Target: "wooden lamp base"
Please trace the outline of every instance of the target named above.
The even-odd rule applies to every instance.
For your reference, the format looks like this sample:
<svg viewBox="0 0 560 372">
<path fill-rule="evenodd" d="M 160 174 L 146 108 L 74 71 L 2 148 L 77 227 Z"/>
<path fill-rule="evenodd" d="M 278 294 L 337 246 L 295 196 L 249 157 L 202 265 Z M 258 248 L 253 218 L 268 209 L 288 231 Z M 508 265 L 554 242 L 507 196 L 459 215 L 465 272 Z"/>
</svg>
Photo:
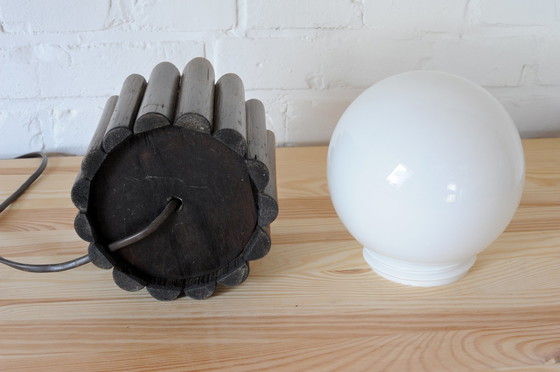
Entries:
<svg viewBox="0 0 560 372">
<path fill-rule="evenodd" d="M 120 97 L 110 97 L 97 130 L 82 163 L 82 167 L 72 190 L 72 199 L 79 210 L 74 224 L 78 235 L 90 243 L 89 256 L 93 263 L 102 268 L 113 268 L 113 278 L 118 286 L 131 292 L 147 287 L 149 293 L 158 300 L 172 300 L 184 294 L 194 299 L 205 299 L 212 295 L 217 284 L 239 285 L 248 277 L 250 261 L 267 255 L 271 245 L 269 225 L 278 215 L 275 170 L 275 142 L 273 133 L 266 130 L 264 108 L 259 100 L 245 102 L 242 82 L 235 74 L 224 75 L 214 86 L 214 73 L 211 65 L 206 59 L 196 58 L 186 66 L 181 79 L 176 68 L 168 63 L 161 63 L 154 68 L 148 84 L 138 75 L 131 75 L 125 82 Z M 154 233 L 115 252 L 108 248 L 110 243 L 131 235 L 152 222 L 171 199 L 179 200 L 180 206 Z"/>
</svg>

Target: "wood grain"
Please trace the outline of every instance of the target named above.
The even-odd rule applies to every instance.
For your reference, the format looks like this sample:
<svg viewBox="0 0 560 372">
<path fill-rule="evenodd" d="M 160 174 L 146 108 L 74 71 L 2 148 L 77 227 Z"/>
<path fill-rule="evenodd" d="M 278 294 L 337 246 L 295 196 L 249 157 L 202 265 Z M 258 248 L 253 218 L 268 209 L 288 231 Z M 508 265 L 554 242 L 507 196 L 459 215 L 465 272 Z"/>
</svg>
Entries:
<svg viewBox="0 0 560 372">
<path fill-rule="evenodd" d="M 88 147 L 82 160 L 81 167 L 81 171 L 86 179 L 91 180 L 103 162 L 107 154 L 103 150 L 103 139 L 107 129 L 107 127 L 111 118 L 118 100 L 118 96 L 112 96 L 107 100 L 99 122 Z"/>
<path fill-rule="evenodd" d="M 207 133 L 211 133 L 213 125 L 214 107 L 214 86 L 215 74 L 212 64 L 204 58 L 198 57 L 190 61 L 185 67 L 182 74 L 176 115 L 174 124 L 180 126 Z"/>
<path fill-rule="evenodd" d="M 272 248 L 265 258 L 251 263 L 251 273 L 245 284 L 231 289 L 218 286 L 215 296 L 204 301 L 181 299 L 168 303 L 154 302 L 145 289 L 131 294 L 116 287 L 109 272 L 89 265 L 64 273 L 30 274 L 0 266 L 0 369 L 4 371 L 84 370 L 216 370 L 389 371 L 558 371 L 560 367 L 560 139 L 524 140 L 527 163 L 527 180 L 521 206 L 505 233 L 482 254 L 469 274 L 457 283 L 439 288 L 412 288 L 389 282 L 373 274 L 361 257 L 361 246 L 345 231 L 330 203 L 325 176 L 326 147 L 277 149 L 279 217 L 272 225 Z M 30 190 L 0 217 L 0 253 L 5 257 L 34 263 L 63 261 L 85 253 L 88 247 L 72 230 L 75 209 L 69 200 L 69 191 L 80 164 L 79 157 L 51 158 L 46 172 Z M 0 161 L 0 199 L 5 198 L 35 168 L 38 159 Z"/>
<path fill-rule="evenodd" d="M 130 136 L 133 130 L 133 126 L 136 119 L 145 90 L 146 86 L 146 82 L 143 76 L 136 74 L 132 74 L 127 77 L 124 82 L 113 113 L 109 122 L 106 133 L 103 139 L 103 150 L 108 153 Z"/>
<path fill-rule="evenodd" d="M 217 82 L 215 86 L 214 105 L 214 137 L 216 138 L 244 157 L 247 151 L 247 135 L 244 85 L 240 77 L 231 73 L 222 76 Z"/>
<path fill-rule="evenodd" d="M 144 132 L 171 124 L 174 118 L 180 78 L 180 73 L 174 65 L 168 62 L 162 62 L 154 67 L 151 74 L 138 112 L 138 116 L 133 126 L 134 133 Z"/>
<path fill-rule="evenodd" d="M 265 164 L 267 157 L 267 149 L 271 150 L 271 146 L 267 147 L 267 134 L 265 108 L 261 101 L 254 99 L 246 101 L 247 145 L 247 160 L 246 162 L 248 171 L 255 185 L 259 191 L 263 190 L 269 182 L 270 177 L 269 170 Z"/>
</svg>

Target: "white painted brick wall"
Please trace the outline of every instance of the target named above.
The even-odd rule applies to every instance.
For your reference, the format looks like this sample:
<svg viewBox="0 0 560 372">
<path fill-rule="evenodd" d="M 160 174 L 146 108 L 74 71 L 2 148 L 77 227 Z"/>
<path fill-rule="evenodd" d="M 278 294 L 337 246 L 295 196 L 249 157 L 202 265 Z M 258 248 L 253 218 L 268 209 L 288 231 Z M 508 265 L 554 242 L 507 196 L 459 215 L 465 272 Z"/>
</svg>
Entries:
<svg viewBox="0 0 560 372">
<path fill-rule="evenodd" d="M 465 8 L 468 0 L 420 0 L 416 1 L 412 0 L 366 0 L 364 3 L 364 22 L 367 27 L 378 30 L 389 30 L 397 33 L 412 32 L 431 32 L 454 33 L 458 32 L 464 25 L 465 15 Z"/>
<path fill-rule="evenodd" d="M 485 0 L 481 2 L 480 16 L 480 20 L 485 23 L 493 25 L 515 25 L 519 26 L 524 25 L 545 25 L 554 23 L 555 19 L 555 0 Z"/>
<path fill-rule="evenodd" d="M 253 1 L 247 1 L 246 8 L 247 28 L 274 29 L 301 29 L 320 28 L 324 29 L 335 28 L 361 28 L 362 24 L 362 9 L 360 1 L 328 1 L 306 0 L 257 0 Z"/>
<path fill-rule="evenodd" d="M 268 125 L 275 130 L 279 143 L 289 145 L 326 144 L 344 108 L 368 86 L 392 74 L 417 69 L 437 69 L 459 74 L 484 86 L 504 104 L 525 137 L 560 135 L 560 0 L 188 0 L 0 0 L 0 157 L 8 157 L 34 150 L 82 154 L 86 148 L 108 96 L 118 93 L 127 74 L 140 73 L 147 78 L 157 62 L 169 60 L 180 69 L 193 57 L 203 56 L 213 61 L 218 76 L 233 71 L 241 76 L 246 86 L 248 98 L 259 98 L 266 104 Z"/>
<path fill-rule="evenodd" d="M 560 64 L 560 35 L 557 35 L 559 38 L 547 40 L 546 45 L 543 45 L 542 52 L 543 54 L 537 67 L 537 72 L 536 83 L 540 85 L 545 85 L 560 86 L 560 68 L 558 67 Z"/>
<path fill-rule="evenodd" d="M 130 24 L 132 29 L 136 29 L 160 31 L 191 31 L 214 30 L 226 30 L 234 27 L 237 20 L 236 0 L 167 0 L 165 1 L 139 1 L 137 6 L 130 7 L 130 12 L 133 20 Z"/>
<path fill-rule="evenodd" d="M 75 44 L 71 45 L 41 44 L 35 47 L 35 54 L 40 61 L 37 72 L 41 95 L 48 97 L 73 97 L 96 96 L 108 96 L 119 93 L 125 78 L 132 73 L 138 73 L 148 78 L 151 70 L 157 63 L 167 60 L 181 67 L 187 61 L 204 53 L 204 47 L 202 43 L 187 40 L 181 41 L 147 42 L 123 42 Z"/>
<path fill-rule="evenodd" d="M 439 40 L 434 43 L 433 56 L 427 66 L 432 69 L 441 70 L 456 74 L 472 80 L 486 87 L 516 87 L 522 84 L 524 68 L 536 65 L 537 42 L 534 36 L 515 36 L 490 37 L 482 39 L 466 37 L 447 40 Z"/>
<path fill-rule="evenodd" d="M 20 0 L 16 1 L 12 0 L 0 0 L 0 7 L 4 32 L 13 33 L 52 32 L 67 32 L 90 31 L 102 30 L 105 26 L 105 22 L 110 5 L 110 0 L 100 0 L 88 2 L 84 1 L 64 0 Z"/>
</svg>

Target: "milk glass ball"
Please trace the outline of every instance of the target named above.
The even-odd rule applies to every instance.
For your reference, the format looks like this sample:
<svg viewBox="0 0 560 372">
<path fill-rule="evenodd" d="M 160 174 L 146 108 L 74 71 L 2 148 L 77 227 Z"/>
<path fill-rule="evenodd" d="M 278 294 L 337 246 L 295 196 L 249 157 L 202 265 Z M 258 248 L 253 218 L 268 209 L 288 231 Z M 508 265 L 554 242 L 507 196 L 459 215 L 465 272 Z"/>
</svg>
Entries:
<svg viewBox="0 0 560 372">
<path fill-rule="evenodd" d="M 346 110 L 335 128 L 329 147 L 328 158 L 328 183 L 333 204 L 343 224 L 363 247 L 364 258 L 374 271 L 386 278 L 400 283 L 419 286 L 434 286 L 448 284 L 461 278 L 475 262 L 477 254 L 490 245 L 506 228 L 519 205 L 524 183 L 524 154 L 519 134 L 512 120 L 502 105 L 490 94 L 478 85 L 463 78 L 447 73 L 431 71 L 413 71 L 392 76 L 375 84 L 358 97 Z"/>
</svg>

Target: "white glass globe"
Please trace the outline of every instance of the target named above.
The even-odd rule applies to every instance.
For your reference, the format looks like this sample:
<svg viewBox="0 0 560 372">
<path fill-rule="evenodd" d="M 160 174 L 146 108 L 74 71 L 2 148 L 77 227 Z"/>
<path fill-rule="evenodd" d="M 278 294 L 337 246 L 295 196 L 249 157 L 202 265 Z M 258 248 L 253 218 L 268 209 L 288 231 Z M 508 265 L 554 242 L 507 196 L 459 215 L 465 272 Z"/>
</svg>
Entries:
<svg viewBox="0 0 560 372">
<path fill-rule="evenodd" d="M 341 220 L 352 235 L 364 246 L 364 257 L 373 270 L 385 278 L 404 284 L 423 286 L 432 286 L 450 283 L 462 277 L 474 263 L 477 255 L 496 239 L 508 225 L 520 202 L 524 181 L 524 154 L 519 134 L 511 118 L 501 104 L 483 88 L 467 80 L 448 73 L 429 71 L 413 71 L 390 77 L 372 86 L 357 98 L 344 113 L 336 127 L 330 143 L 328 157 L 328 184 L 333 204 Z"/>
</svg>

